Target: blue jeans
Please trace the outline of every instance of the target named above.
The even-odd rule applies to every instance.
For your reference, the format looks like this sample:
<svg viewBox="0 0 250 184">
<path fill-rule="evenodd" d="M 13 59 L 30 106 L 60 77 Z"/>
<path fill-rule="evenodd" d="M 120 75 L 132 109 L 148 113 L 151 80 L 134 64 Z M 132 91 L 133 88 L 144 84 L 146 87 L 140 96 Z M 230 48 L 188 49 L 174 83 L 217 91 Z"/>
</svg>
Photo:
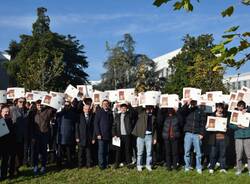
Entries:
<svg viewBox="0 0 250 184">
<path fill-rule="evenodd" d="M 201 141 L 198 134 L 197 134 L 186 132 L 185 134 L 184 143 L 184 147 L 185 153 L 184 158 L 185 164 L 185 168 L 190 168 L 190 151 L 193 144 L 194 148 L 196 155 L 196 169 L 202 169 L 201 160 L 202 155 L 201 152 Z"/>
<path fill-rule="evenodd" d="M 142 166 L 143 157 L 144 147 L 145 145 L 146 147 L 146 166 L 151 166 L 152 160 L 152 134 L 150 135 L 145 135 L 145 137 L 143 138 L 138 137 L 137 140 L 137 166 Z"/>
<path fill-rule="evenodd" d="M 108 162 L 108 155 L 109 145 L 109 141 L 107 140 L 98 140 L 98 163 L 100 168 L 103 169 L 107 168 Z"/>
<path fill-rule="evenodd" d="M 217 158 L 218 156 L 219 158 L 219 160 L 221 169 L 226 169 L 226 159 L 225 155 L 226 153 L 226 149 L 225 140 L 224 139 L 218 140 L 217 138 L 215 145 L 213 145 L 211 146 L 210 159 L 210 169 L 214 169 L 216 164 Z"/>
</svg>

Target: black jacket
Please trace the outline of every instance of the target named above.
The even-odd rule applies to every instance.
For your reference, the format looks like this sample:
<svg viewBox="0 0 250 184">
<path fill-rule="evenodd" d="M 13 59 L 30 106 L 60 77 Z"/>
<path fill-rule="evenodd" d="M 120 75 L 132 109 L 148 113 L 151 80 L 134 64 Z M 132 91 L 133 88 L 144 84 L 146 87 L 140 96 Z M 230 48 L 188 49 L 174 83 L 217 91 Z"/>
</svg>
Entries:
<svg viewBox="0 0 250 184">
<path fill-rule="evenodd" d="M 1 137 L 0 138 L 0 153 L 6 151 L 10 150 L 7 148 L 13 147 L 15 142 L 15 123 L 14 125 L 12 121 L 9 117 L 8 119 L 4 119 L 9 130 L 9 133 L 8 134 Z"/>
<path fill-rule="evenodd" d="M 169 133 L 170 131 L 171 126 L 172 126 L 173 136 L 172 138 L 179 138 L 181 135 L 182 125 L 182 121 L 181 117 L 178 112 L 176 114 L 171 117 L 167 116 L 167 114 L 164 114 L 158 115 L 162 117 L 159 117 L 158 120 L 158 127 L 162 127 L 160 128 L 161 132 L 161 135 L 163 139 L 169 139 L 170 137 Z"/>
<path fill-rule="evenodd" d="M 89 117 L 88 122 L 86 119 L 84 113 L 81 113 L 79 120 L 76 124 L 75 133 L 75 137 L 80 140 L 79 144 L 82 146 L 86 146 L 91 144 L 91 141 L 95 139 L 94 130 L 94 114 L 92 113 L 89 114 Z"/>
<path fill-rule="evenodd" d="M 126 111 L 128 112 L 125 112 L 124 122 L 125 130 L 128 136 L 129 135 L 130 135 L 133 129 L 134 125 L 134 121 L 133 116 L 130 111 Z M 113 136 L 117 136 L 120 137 L 121 135 L 121 113 L 120 113 L 115 116 L 115 120 L 114 120 L 112 132 Z"/>
<path fill-rule="evenodd" d="M 96 136 L 101 135 L 103 141 L 104 140 L 111 140 L 112 136 L 112 131 L 113 119 L 113 115 L 111 111 L 110 110 L 106 111 L 102 108 L 98 109 L 100 110 L 97 110 L 94 123 L 94 131 Z"/>
<path fill-rule="evenodd" d="M 30 133 L 29 132 L 29 124 L 30 126 L 29 119 L 29 115 L 30 111 L 25 108 L 19 108 L 15 106 L 14 106 L 10 108 L 11 117 L 14 124 L 15 124 L 16 140 L 18 143 L 27 142 L 29 138 Z"/>
<path fill-rule="evenodd" d="M 75 125 L 78 120 L 79 117 L 75 110 L 76 109 L 70 108 L 69 110 L 65 110 L 63 109 L 59 114 L 58 112 L 57 119 L 58 127 L 57 142 L 58 144 L 67 145 L 71 145 L 75 143 Z"/>
<path fill-rule="evenodd" d="M 186 104 L 182 107 L 181 111 L 183 116 L 184 116 L 185 122 L 184 128 L 184 132 L 189 132 L 191 133 L 204 135 L 205 133 L 205 122 L 206 120 L 205 113 L 197 107 L 191 108 L 189 108 Z"/>
</svg>

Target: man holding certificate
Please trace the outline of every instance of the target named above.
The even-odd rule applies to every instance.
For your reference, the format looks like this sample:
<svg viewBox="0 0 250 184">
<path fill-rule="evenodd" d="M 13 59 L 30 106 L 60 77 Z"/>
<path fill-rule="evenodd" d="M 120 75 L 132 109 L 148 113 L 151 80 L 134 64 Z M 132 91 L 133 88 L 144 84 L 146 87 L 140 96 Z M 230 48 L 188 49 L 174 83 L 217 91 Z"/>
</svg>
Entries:
<svg viewBox="0 0 250 184">
<path fill-rule="evenodd" d="M 226 116 L 224 109 L 224 104 L 222 103 L 217 103 L 216 106 L 216 110 L 212 115 L 212 117 L 215 119 L 210 118 L 210 115 L 208 118 L 207 128 L 208 134 L 208 143 L 210 147 L 210 155 L 209 153 L 210 162 L 209 173 L 212 174 L 214 173 L 214 169 L 217 161 L 217 155 L 218 155 L 220 166 L 220 172 L 226 173 L 226 156 L 225 158 L 226 150 L 226 144 L 225 140 L 226 136 L 226 132 L 224 130 L 227 128 L 223 129 L 215 129 L 213 132 L 213 125 L 215 128 L 217 123 L 218 124 L 221 122 L 215 120 L 218 120 L 225 120 L 225 128 L 226 126 L 227 118 L 225 118 Z M 214 122 L 210 120 L 214 120 Z"/>
<path fill-rule="evenodd" d="M 244 151 L 246 155 L 248 163 L 248 171 L 250 176 L 250 127 L 246 127 L 239 124 L 239 125 L 234 124 L 230 123 L 230 129 L 231 127 L 234 131 L 235 144 L 236 156 L 236 160 L 237 168 L 236 175 L 240 175 L 242 173 L 243 167 L 242 168 L 243 151 Z M 237 110 L 244 114 L 245 113 L 247 112 L 246 105 L 247 104 L 243 101 L 239 101 L 237 105 Z M 232 123 L 232 121 L 237 119 L 238 118 L 235 116 L 236 118 L 232 117 L 230 118 Z"/>
</svg>

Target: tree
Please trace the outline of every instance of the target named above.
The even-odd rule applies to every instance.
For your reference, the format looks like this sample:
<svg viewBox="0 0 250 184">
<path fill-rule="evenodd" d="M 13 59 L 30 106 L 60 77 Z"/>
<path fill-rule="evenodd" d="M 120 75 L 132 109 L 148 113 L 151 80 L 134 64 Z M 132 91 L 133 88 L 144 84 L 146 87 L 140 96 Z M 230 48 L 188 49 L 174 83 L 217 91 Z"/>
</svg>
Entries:
<svg viewBox="0 0 250 184">
<path fill-rule="evenodd" d="M 249 51 L 250 45 L 250 32 L 248 31 L 242 33 L 238 32 L 239 26 L 234 26 L 225 31 L 225 35 L 222 36 L 223 40 L 219 44 L 215 45 L 213 49 L 212 50 L 213 53 L 218 55 L 218 61 L 227 65 L 227 66 L 239 68 L 245 63 L 250 60 L 250 55 Z M 174 10 L 179 10 L 184 9 L 189 12 L 193 11 L 193 5 L 190 0 L 177 0 L 179 1 L 174 1 L 173 8 L 174 6 Z M 235 6 L 231 5 L 221 12 L 222 17 L 230 17 L 234 12 L 234 7 Z M 155 0 L 154 3 L 155 6 L 159 7 L 164 4 L 166 4 L 170 2 L 170 0 Z M 246 6 L 250 6 L 250 0 L 241 0 L 241 4 Z M 229 43 L 230 43 L 233 41 L 235 42 L 235 46 L 231 47 Z M 201 1 L 197 0 L 197 3 Z"/>
<path fill-rule="evenodd" d="M 138 58 L 140 58 L 139 62 L 138 62 L 136 75 L 135 80 L 136 81 L 135 85 L 135 89 L 136 93 L 145 92 L 145 91 L 154 90 L 158 90 L 159 88 L 159 84 L 158 73 L 154 71 L 156 66 L 154 61 L 149 58 L 145 55 L 142 55 Z"/>
<path fill-rule="evenodd" d="M 107 42 L 107 50 L 109 53 L 108 59 L 104 63 L 104 67 L 106 70 L 106 72 L 102 74 L 102 80 L 101 84 L 97 86 L 98 89 L 103 90 L 111 89 L 126 88 L 133 88 L 141 82 L 136 80 L 141 80 L 140 76 L 138 75 L 138 71 L 140 71 L 141 67 L 145 67 L 145 71 L 150 72 L 144 76 L 146 81 L 147 79 L 146 85 L 150 84 L 154 88 L 158 82 L 152 83 L 151 79 L 155 77 L 156 73 L 155 72 L 154 62 L 145 55 L 141 54 L 135 54 L 135 42 L 130 34 L 125 34 L 123 40 L 117 42 L 117 43 L 114 47 L 110 47 Z"/>
<path fill-rule="evenodd" d="M 201 35 L 196 38 L 189 35 L 186 35 L 183 40 L 184 44 L 181 50 L 181 52 L 169 61 L 170 66 L 172 73 L 168 78 L 165 85 L 165 92 L 170 93 L 176 93 L 182 96 L 182 91 L 183 87 L 188 87 L 186 86 L 201 88 L 203 92 L 217 90 L 221 90 L 225 92 L 227 91 L 222 82 L 224 72 L 225 68 L 221 65 L 216 56 L 212 53 L 211 49 L 214 47 L 212 35 Z"/>
<path fill-rule="evenodd" d="M 46 90 L 63 90 L 70 83 L 74 85 L 86 83 L 88 75 L 83 71 L 88 65 L 83 49 L 85 47 L 79 43 L 74 36 L 69 35 L 65 36 L 51 31 L 49 26 L 50 22 L 49 17 L 45 15 L 46 8 L 41 7 L 37 9 L 37 19 L 33 24 L 32 35 L 20 35 L 20 42 L 13 41 L 10 43 L 8 52 L 11 56 L 11 61 L 5 64 L 7 70 L 11 77 L 16 79 L 17 85 L 22 86 L 29 90 L 33 89 Z"/>
</svg>

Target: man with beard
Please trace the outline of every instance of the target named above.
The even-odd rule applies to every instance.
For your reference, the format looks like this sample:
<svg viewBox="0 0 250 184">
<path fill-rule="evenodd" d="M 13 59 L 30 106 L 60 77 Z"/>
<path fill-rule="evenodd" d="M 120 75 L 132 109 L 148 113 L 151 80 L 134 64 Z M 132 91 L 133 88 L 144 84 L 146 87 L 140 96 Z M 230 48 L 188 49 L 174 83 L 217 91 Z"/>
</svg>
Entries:
<svg viewBox="0 0 250 184">
<path fill-rule="evenodd" d="M 75 141 L 75 126 L 79 118 L 79 116 L 76 111 L 76 110 L 72 105 L 70 101 L 66 100 L 63 108 L 62 111 L 57 114 L 57 121 L 58 125 L 57 136 L 58 149 L 57 158 L 57 165 L 60 167 L 62 163 L 64 153 L 66 152 L 67 162 L 66 166 L 67 165 L 68 167 L 72 166 L 72 155 L 75 149 L 74 148 L 76 142 Z"/>
<path fill-rule="evenodd" d="M 33 156 L 34 174 L 37 175 L 39 171 L 38 166 L 39 158 L 39 154 L 41 154 L 42 165 L 41 170 L 40 170 L 42 174 L 45 174 L 46 170 L 47 156 L 47 146 L 49 139 L 49 130 L 50 122 L 53 118 L 55 111 L 53 108 L 49 107 L 43 107 L 41 104 L 41 100 L 36 101 L 36 108 L 34 112 L 34 121 L 32 125 L 31 131 L 32 143 L 32 152 Z"/>
<path fill-rule="evenodd" d="M 16 149 L 17 159 L 17 163 L 16 168 L 17 166 L 17 171 L 18 173 L 18 168 L 23 164 L 28 164 L 28 145 L 29 141 L 28 139 L 29 131 L 28 133 L 29 127 L 29 111 L 25 106 L 25 102 L 27 101 L 23 98 L 20 98 L 16 100 L 17 104 L 10 109 L 10 113 L 12 120 L 15 125 L 16 131 Z"/>
<path fill-rule="evenodd" d="M 181 111 L 183 115 L 185 120 L 184 131 L 185 135 L 184 140 L 184 147 L 185 153 L 184 157 L 185 163 L 185 172 L 189 171 L 191 167 L 190 162 L 190 152 L 193 145 L 196 155 L 196 169 L 199 174 L 202 174 L 202 170 L 201 159 L 202 155 L 201 151 L 201 147 L 202 139 L 204 135 L 205 131 L 205 118 L 203 112 L 199 109 L 197 105 L 197 101 L 191 100 L 190 100 L 182 107 Z"/>
<path fill-rule="evenodd" d="M 14 126 L 10 117 L 10 110 L 8 105 L 2 105 L 1 108 L 0 113 L 0 118 L 4 120 L 9 130 L 9 133 L 0 138 L 0 157 L 2 158 L 1 165 L 1 176 L 0 180 L 3 180 L 7 178 L 7 172 L 9 168 L 9 174 L 10 178 L 14 176 L 15 162 L 15 156 L 13 148 L 15 149 L 15 145 L 14 136 L 15 136 L 14 131 Z"/>
</svg>

